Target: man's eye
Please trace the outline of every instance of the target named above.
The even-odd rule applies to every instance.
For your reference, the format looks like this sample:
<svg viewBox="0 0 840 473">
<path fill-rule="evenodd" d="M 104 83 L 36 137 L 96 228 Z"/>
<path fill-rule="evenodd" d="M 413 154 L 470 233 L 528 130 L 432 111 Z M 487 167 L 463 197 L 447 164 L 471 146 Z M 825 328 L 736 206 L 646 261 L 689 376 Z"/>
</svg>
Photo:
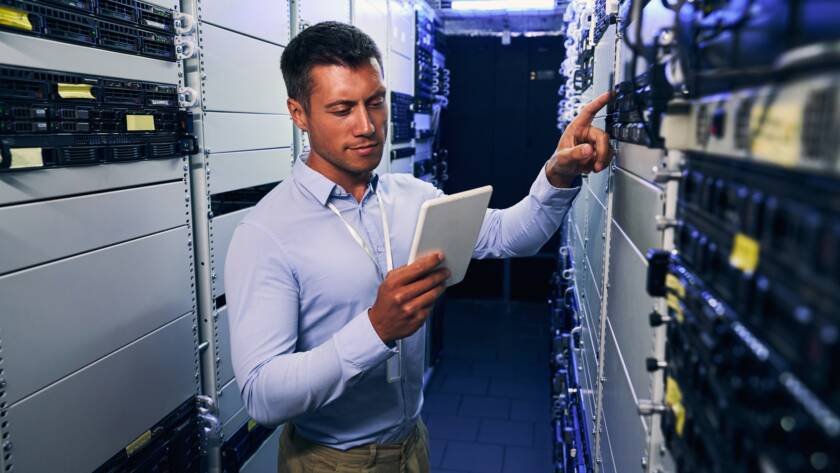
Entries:
<svg viewBox="0 0 840 473">
<path fill-rule="evenodd" d="M 333 111 L 333 114 L 340 116 L 345 116 L 349 115 L 350 111 L 350 109 L 341 109 Z"/>
<path fill-rule="evenodd" d="M 380 99 L 376 99 L 369 102 L 368 101 L 368 106 L 372 108 L 377 108 L 381 107 L 385 104 L 385 100 L 381 98 Z"/>
</svg>

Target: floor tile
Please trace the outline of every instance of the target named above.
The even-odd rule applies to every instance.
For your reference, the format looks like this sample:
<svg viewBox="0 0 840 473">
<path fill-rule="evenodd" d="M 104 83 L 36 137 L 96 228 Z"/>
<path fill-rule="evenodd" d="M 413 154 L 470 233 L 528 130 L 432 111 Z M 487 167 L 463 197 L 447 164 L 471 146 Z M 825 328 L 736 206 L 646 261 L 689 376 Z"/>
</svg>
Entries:
<svg viewBox="0 0 840 473">
<path fill-rule="evenodd" d="M 424 404 L 423 411 L 426 413 L 457 415 L 462 396 L 458 394 L 443 393 L 438 391 L 429 392 L 424 394 Z"/>
<path fill-rule="evenodd" d="M 476 439 L 480 422 L 479 418 L 464 417 L 440 414 L 429 414 L 428 428 L 430 433 L 431 438 L 451 440 L 465 440 L 472 441 Z"/>
<path fill-rule="evenodd" d="M 464 395 L 457 415 L 464 416 L 490 418 L 508 419 L 509 417 L 511 402 L 509 399 L 478 396 Z"/>
<path fill-rule="evenodd" d="M 500 379 L 492 379 L 490 386 L 489 395 L 494 396 L 507 397 L 515 399 L 526 400 L 531 400 L 539 402 L 547 402 L 549 398 L 547 380 L 544 386 L 542 383 L 529 384 L 516 381 Z"/>
<path fill-rule="evenodd" d="M 445 393 L 483 395 L 487 393 L 489 379 L 485 377 L 463 376 L 447 376 L 440 388 L 439 391 Z"/>
<path fill-rule="evenodd" d="M 430 464 L 433 468 L 441 466 L 446 446 L 447 441 L 443 439 L 433 438 L 429 438 L 430 458 Z"/>
<path fill-rule="evenodd" d="M 552 464 L 551 451 L 547 450 L 518 447 L 506 447 L 503 468 L 503 473 L 543 472 L 547 473 L 552 471 Z"/>
<path fill-rule="evenodd" d="M 469 442 L 453 442 L 448 443 L 443 462 L 443 467 L 473 473 L 501 473 L 503 461 L 503 447 L 495 445 L 488 445 Z"/>
<path fill-rule="evenodd" d="M 508 379 L 515 376 L 517 366 L 515 363 L 495 360 L 497 361 L 475 361 L 472 368 L 472 375 L 504 379 Z"/>
<path fill-rule="evenodd" d="M 515 420 L 538 422 L 547 422 L 550 414 L 549 400 L 547 398 L 544 403 L 537 400 L 516 400 L 512 400 L 510 419 Z"/>
<path fill-rule="evenodd" d="M 491 419 L 482 419 L 479 430 L 478 437 L 478 441 L 482 442 L 515 446 L 520 446 L 531 447 L 533 444 L 534 426 L 533 422 L 514 421 Z"/>
</svg>

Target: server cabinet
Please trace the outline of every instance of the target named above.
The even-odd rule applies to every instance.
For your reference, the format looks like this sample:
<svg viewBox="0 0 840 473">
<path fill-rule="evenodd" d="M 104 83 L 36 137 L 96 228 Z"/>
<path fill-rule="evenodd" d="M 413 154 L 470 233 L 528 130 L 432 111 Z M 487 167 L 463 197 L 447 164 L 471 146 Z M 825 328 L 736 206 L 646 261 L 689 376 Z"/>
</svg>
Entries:
<svg viewBox="0 0 840 473">
<path fill-rule="evenodd" d="M 199 332 L 204 348 L 201 360 L 201 381 L 203 393 L 214 401 L 212 411 L 219 435 L 208 452 L 208 469 L 212 471 L 238 471 L 249 457 L 238 458 L 232 463 L 222 455 L 248 420 L 232 370 L 225 303 L 224 266 L 227 249 L 237 225 L 256 203 L 278 183 L 289 177 L 294 152 L 292 123 L 288 114 L 286 89 L 280 68 L 280 58 L 291 37 L 293 14 L 289 1 L 275 2 L 253 0 L 234 4 L 216 0 L 182 1 L 182 8 L 196 17 L 196 55 L 186 60 L 186 83 L 194 92 L 194 123 L 200 152 L 191 159 L 192 193 L 196 209 L 194 215 L 198 309 L 201 323 Z M 272 462 L 277 458 L 275 444 Z"/>
<path fill-rule="evenodd" d="M 177 465 L 183 471 L 197 471 L 199 450 L 194 406 L 198 388 L 198 344 L 193 269 L 190 180 L 186 156 L 193 147 L 179 94 L 184 85 L 182 64 L 177 60 L 181 16 L 178 7 L 167 2 L 130 2 L 118 13 L 105 3 L 41 6 L 10 1 L 9 8 L 26 10 L 33 29 L 5 28 L 0 33 L 0 66 L 3 76 L 0 142 L 0 244 L 4 249 L 0 272 L 4 316 L 1 322 L 3 354 L 0 372 L 0 428 L 5 446 L 0 465 L 4 471 L 92 471 L 122 462 L 156 468 Z M 98 31 L 97 41 L 84 43 L 59 40 L 58 17 L 78 19 L 87 32 Z M 48 20 L 53 22 L 51 30 L 38 29 Z M 79 8 L 77 13 L 65 13 L 64 8 Z"/>
<path fill-rule="evenodd" d="M 674 468 L 664 449 L 661 427 L 638 413 L 639 404 L 661 401 L 661 385 L 657 376 L 648 373 L 645 359 L 658 357 L 664 352 L 665 332 L 648 326 L 645 316 L 661 307 L 661 303 L 645 294 L 644 282 L 647 272 L 645 253 L 649 248 L 667 248 L 671 230 L 666 223 L 673 216 L 676 187 L 660 177 L 677 164 L 677 157 L 630 140 L 622 127 L 641 126 L 636 122 L 615 127 L 617 114 L 611 105 L 596 117 L 594 125 L 607 129 L 612 135 L 616 156 L 612 168 L 585 178 L 567 225 L 567 250 L 572 256 L 573 272 L 570 283 L 581 311 L 582 369 L 583 390 L 593 392 L 592 396 L 580 396 L 591 417 L 591 424 L 586 432 L 592 456 L 590 468 L 595 471 L 622 471 L 639 468 L 643 471 L 670 471 Z M 632 2 L 607 1 L 574 2 L 567 12 L 567 58 L 562 69 L 568 79 L 560 94 L 564 97 L 558 108 L 558 123 L 562 128 L 574 117 L 582 104 L 628 80 L 629 56 L 623 37 L 627 34 L 628 10 Z"/>
</svg>

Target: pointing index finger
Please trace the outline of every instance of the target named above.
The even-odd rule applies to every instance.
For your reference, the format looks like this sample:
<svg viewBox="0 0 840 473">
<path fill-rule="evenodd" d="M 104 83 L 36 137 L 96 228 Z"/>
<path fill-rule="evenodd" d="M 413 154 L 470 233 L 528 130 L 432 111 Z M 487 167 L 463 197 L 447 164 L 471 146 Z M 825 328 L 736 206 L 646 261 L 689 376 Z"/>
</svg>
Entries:
<svg viewBox="0 0 840 473">
<path fill-rule="evenodd" d="M 583 106 L 576 120 L 579 121 L 578 125 L 587 125 L 591 124 L 596 115 L 603 107 L 607 105 L 612 98 L 612 92 L 608 91 L 600 95 L 590 102 Z"/>
</svg>

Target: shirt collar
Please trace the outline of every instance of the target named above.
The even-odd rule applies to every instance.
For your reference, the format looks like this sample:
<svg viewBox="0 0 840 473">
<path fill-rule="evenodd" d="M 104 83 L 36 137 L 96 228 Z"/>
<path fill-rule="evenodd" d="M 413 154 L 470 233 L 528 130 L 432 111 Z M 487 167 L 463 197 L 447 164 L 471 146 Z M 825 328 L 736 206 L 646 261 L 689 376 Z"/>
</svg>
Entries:
<svg viewBox="0 0 840 473">
<path fill-rule="evenodd" d="M 295 162 L 292 173 L 295 180 L 305 189 L 322 205 L 326 205 L 329 201 L 331 197 L 344 197 L 350 195 L 342 187 L 336 184 L 325 176 L 310 167 L 305 163 L 308 158 L 308 152 L 304 151 Z M 369 184 L 371 192 L 375 193 L 378 186 L 379 177 L 374 171 Z"/>
</svg>

